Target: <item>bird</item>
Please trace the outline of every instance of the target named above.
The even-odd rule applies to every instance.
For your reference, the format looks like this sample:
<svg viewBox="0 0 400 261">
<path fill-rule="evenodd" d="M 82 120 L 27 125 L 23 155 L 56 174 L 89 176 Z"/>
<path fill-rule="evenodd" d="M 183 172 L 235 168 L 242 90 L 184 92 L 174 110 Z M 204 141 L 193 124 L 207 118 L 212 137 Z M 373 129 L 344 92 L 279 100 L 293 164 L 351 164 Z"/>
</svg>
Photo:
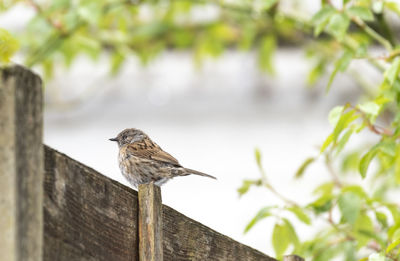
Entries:
<svg viewBox="0 0 400 261">
<path fill-rule="evenodd" d="M 118 160 L 120 169 L 122 174 L 128 181 L 132 185 L 137 188 L 139 184 L 146 184 L 152 182 L 159 187 L 171 179 L 178 176 L 186 176 L 192 174 L 216 179 L 214 176 L 195 170 L 183 167 L 175 158 L 168 153 L 164 151 L 161 147 L 151 140 L 149 136 L 139 129 L 133 128 L 129 128 L 122 131 L 114 138 L 108 139 L 118 143 L 119 151 Z"/>
</svg>

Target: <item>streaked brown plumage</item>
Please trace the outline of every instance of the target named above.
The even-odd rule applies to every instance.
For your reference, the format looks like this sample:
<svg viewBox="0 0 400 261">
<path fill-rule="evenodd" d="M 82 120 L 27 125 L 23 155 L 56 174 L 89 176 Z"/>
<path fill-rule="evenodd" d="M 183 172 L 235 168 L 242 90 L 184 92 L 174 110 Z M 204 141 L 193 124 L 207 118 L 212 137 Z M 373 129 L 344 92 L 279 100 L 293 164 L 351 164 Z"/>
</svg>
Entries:
<svg viewBox="0 0 400 261">
<path fill-rule="evenodd" d="M 137 129 L 132 128 L 123 130 L 117 137 L 109 140 L 118 142 L 119 150 L 119 166 L 122 173 L 133 186 L 137 187 L 138 184 L 141 184 L 153 182 L 157 185 L 162 185 L 170 179 L 177 176 L 184 176 L 192 174 L 208 177 L 216 179 L 215 177 L 201 172 L 183 167 L 179 163 L 175 158 L 168 153 L 164 151 L 143 132 Z"/>
</svg>

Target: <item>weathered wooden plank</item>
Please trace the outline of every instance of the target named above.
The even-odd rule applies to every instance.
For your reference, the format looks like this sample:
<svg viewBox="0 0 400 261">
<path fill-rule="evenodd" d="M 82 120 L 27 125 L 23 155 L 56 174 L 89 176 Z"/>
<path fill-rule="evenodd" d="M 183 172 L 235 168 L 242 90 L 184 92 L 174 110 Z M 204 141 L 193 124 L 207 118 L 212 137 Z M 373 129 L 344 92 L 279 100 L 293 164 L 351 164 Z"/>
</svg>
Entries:
<svg viewBox="0 0 400 261">
<path fill-rule="evenodd" d="M 198 222 L 187 217 L 173 209 L 164 205 L 163 208 L 163 243 L 164 261 L 185 261 L 183 260 L 200 261 L 206 260 L 215 261 L 234 261 L 238 260 L 255 261 L 276 261 L 276 260 L 248 246 L 242 244 L 205 226 Z"/>
<path fill-rule="evenodd" d="M 138 261 L 137 193 L 117 182 L 111 180 L 91 169 L 48 147 L 45 147 L 44 218 L 45 223 L 44 228 L 44 261 L 92 260 L 117 261 Z"/>
<path fill-rule="evenodd" d="M 283 261 L 304 261 L 304 259 L 296 255 L 286 255 L 288 256 L 284 256 Z"/>
<path fill-rule="evenodd" d="M 43 167 L 43 157 L 42 134 L 43 130 L 42 107 L 42 90 L 40 77 L 19 65 L 0 69 L 0 189 L 0 248 L 1 260 L 10 261 L 18 260 L 31 261 L 39 261 L 42 257 L 43 217 L 42 213 L 43 199 L 42 195 Z"/>
<path fill-rule="evenodd" d="M 80 163 L 75 161 L 60 153 L 46 147 L 45 154 L 45 198 L 44 202 L 45 236 L 44 260 L 117 260 L 138 260 L 138 197 L 135 191 L 107 178 Z M 241 260 L 251 261 L 256 260 L 277 261 L 260 252 L 237 242 L 185 216 L 169 207 L 163 205 L 163 259 L 167 261 L 192 260 L 222 260 L 226 261 Z"/>
<path fill-rule="evenodd" d="M 139 261 L 162 261 L 163 257 L 162 240 L 163 240 L 162 231 L 163 230 L 162 223 L 162 205 L 161 192 L 160 188 L 153 183 L 148 184 L 142 184 L 138 186 L 139 218 Z"/>
</svg>

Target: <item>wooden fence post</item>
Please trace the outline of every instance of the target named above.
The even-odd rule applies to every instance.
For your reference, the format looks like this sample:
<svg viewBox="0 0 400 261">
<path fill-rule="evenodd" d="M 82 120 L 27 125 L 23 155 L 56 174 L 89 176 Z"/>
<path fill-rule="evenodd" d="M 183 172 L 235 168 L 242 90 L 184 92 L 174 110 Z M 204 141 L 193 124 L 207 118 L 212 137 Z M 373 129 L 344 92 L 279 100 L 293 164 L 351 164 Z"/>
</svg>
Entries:
<svg viewBox="0 0 400 261">
<path fill-rule="evenodd" d="M 284 256 L 283 261 L 304 261 L 304 259 L 296 255 L 286 255 L 288 256 Z"/>
<path fill-rule="evenodd" d="M 138 189 L 139 211 L 139 261 L 163 261 L 163 250 L 162 245 L 163 241 L 162 230 L 162 205 L 161 192 L 160 188 L 152 183 L 148 184 L 143 184 L 139 185 Z"/>
<path fill-rule="evenodd" d="M 43 221 L 43 152 L 42 139 L 43 121 L 42 110 L 43 106 L 41 81 L 39 77 L 21 66 L 14 66 L 0 69 L 0 199 L 0 253 L 2 261 L 42 261 Z"/>
</svg>

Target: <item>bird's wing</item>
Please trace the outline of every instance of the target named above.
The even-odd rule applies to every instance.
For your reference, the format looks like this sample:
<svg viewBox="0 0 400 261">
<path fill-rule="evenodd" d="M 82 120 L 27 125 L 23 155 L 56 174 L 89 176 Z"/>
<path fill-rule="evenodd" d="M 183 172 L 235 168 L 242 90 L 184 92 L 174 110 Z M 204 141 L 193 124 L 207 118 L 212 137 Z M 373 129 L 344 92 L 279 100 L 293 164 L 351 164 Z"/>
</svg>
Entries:
<svg viewBox="0 0 400 261">
<path fill-rule="evenodd" d="M 171 155 L 168 153 L 162 150 L 158 145 L 151 141 L 147 139 L 144 139 L 144 140 L 133 143 L 127 145 L 126 151 L 130 154 L 137 157 L 146 159 L 150 159 L 163 162 L 172 164 L 178 166 L 180 166 L 179 162 Z"/>
</svg>

